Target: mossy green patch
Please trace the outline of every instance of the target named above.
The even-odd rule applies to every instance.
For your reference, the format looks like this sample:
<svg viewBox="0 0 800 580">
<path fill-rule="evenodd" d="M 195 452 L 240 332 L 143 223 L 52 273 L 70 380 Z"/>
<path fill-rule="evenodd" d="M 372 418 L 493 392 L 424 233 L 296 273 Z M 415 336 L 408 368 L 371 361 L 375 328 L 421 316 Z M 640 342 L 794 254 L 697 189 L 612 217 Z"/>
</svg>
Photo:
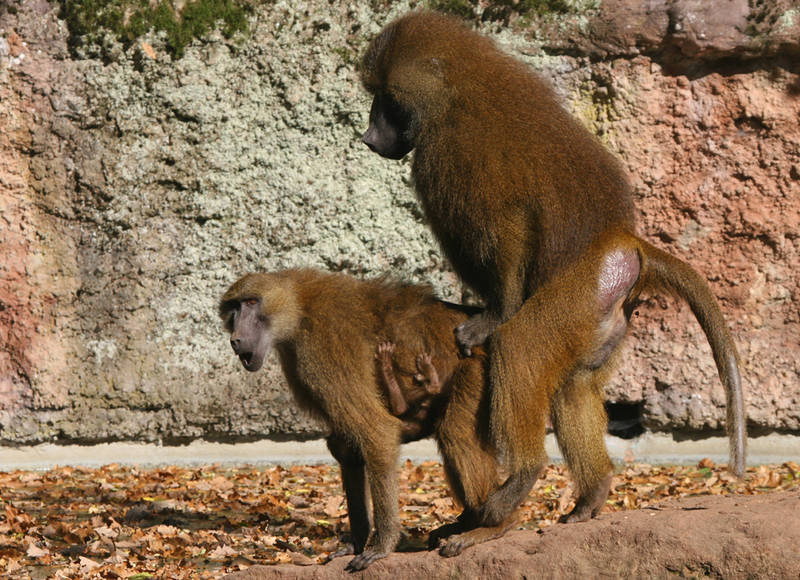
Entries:
<svg viewBox="0 0 800 580">
<path fill-rule="evenodd" d="M 429 0 L 428 7 L 432 10 L 454 15 L 466 19 L 471 19 L 475 17 L 476 13 L 477 2 L 466 0 Z"/>
<path fill-rule="evenodd" d="M 483 4 L 482 16 L 484 20 L 492 20 L 503 19 L 513 12 L 521 15 L 536 16 L 541 16 L 549 14 L 566 14 L 577 13 L 587 9 L 596 7 L 597 1 L 571 0 L 492 0 Z M 456 15 L 466 19 L 475 18 L 479 11 L 479 0 L 428 0 L 427 5 L 431 9 Z"/>
<path fill-rule="evenodd" d="M 149 30 L 162 31 L 166 34 L 168 51 L 176 58 L 180 58 L 189 42 L 206 34 L 221 21 L 221 32 L 228 38 L 239 32 L 246 32 L 248 28 L 247 16 L 253 10 L 248 0 L 195 0 L 187 2 L 180 10 L 174 9 L 171 3 L 165 0 L 154 2 L 147 0 L 61 0 L 61 16 L 66 22 L 70 32 L 70 44 L 73 48 L 82 44 L 100 40 L 104 34 L 109 33 L 113 35 L 127 47 Z"/>
</svg>

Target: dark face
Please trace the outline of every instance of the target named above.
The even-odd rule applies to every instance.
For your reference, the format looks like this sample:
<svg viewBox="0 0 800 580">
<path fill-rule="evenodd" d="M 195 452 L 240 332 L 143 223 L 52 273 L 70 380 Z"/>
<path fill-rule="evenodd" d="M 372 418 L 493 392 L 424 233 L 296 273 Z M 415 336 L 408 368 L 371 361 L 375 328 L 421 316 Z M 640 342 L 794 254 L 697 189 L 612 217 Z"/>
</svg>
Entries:
<svg viewBox="0 0 800 580">
<path fill-rule="evenodd" d="M 416 132 L 413 114 L 404 109 L 387 93 L 377 92 L 374 97 L 370 112 L 369 126 L 362 139 L 365 144 L 373 151 L 384 157 L 392 159 L 401 159 L 415 147 Z"/>
<path fill-rule="evenodd" d="M 226 323 L 226 327 L 231 333 L 230 343 L 245 369 L 252 372 L 259 370 L 263 365 L 264 359 L 273 342 L 269 319 L 261 315 L 261 301 L 257 299 L 247 299 L 240 302 L 235 302 L 231 304 Z"/>
</svg>

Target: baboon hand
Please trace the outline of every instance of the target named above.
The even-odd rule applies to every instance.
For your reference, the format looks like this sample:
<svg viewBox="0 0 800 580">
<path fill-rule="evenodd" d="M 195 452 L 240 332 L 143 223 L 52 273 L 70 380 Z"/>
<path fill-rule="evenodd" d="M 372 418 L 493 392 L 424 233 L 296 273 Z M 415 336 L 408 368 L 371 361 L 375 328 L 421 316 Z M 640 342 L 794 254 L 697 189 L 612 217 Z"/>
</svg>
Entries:
<svg viewBox="0 0 800 580">
<path fill-rule="evenodd" d="M 369 548 L 352 559 L 346 566 L 346 570 L 353 572 L 363 570 L 365 569 L 374 562 L 387 556 L 391 552 L 379 550 L 375 548 Z"/>
<path fill-rule="evenodd" d="M 393 355 L 395 351 L 395 345 L 389 341 L 385 341 L 378 344 L 377 351 L 375 355 L 376 359 L 381 360 L 385 360 Z"/>
<path fill-rule="evenodd" d="M 484 313 L 473 316 L 457 327 L 454 332 L 458 346 L 464 356 L 472 356 L 472 347 L 482 345 L 499 324 L 498 320 Z"/>
<path fill-rule="evenodd" d="M 379 343 L 377 350 L 375 357 L 380 363 L 385 373 L 389 373 L 393 372 L 393 357 L 395 350 L 395 345 L 390 342 L 387 341 Z"/>
<path fill-rule="evenodd" d="M 417 356 L 416 361 L 417 366 L 421 373 L 424 373 L 432 364 L 432 356 L 428 353 L 422 353 Z"/>
<path fill-rule="evenodd" d="M 427 352 L 423 352 L 416 357 L 416 364 L 419 372 L 415 376 L 415 380 L 425 386 L 427 394 L 438 395 L 441 391 L 441 383 L 437 371 L 433 364 L 431 355 Z"/>
</svg>

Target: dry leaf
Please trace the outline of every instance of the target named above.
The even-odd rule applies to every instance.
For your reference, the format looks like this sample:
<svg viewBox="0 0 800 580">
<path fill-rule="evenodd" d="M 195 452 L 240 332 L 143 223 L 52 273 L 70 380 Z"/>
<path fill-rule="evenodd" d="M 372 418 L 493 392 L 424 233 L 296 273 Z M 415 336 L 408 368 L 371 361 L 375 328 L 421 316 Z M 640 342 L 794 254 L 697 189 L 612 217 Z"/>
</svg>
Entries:
<svg viewBox="0 0 800 580">
<path fill-rule="evenodd" d="M 223 560 L 237 555 L 237 552 L 232 547 L 227 545 L 223 545 L 216 548 L 208 553 L 207 557 L 212 560 Z"/>
<path fill-rule="evenodd" d="M 80 556 L 79 561 L 80 571 L 85 574 L 96 568 L 100 567 L 100 564 L 86 557 Z"/>
<path fill-rule="evenodd" d="M 335 495 L 328 498 L 325 502 L 325 506 L 323 512 L 331 518 L 339 516 L 344 501 L 344 497 L 340 495 Z"/>
<path fill-rule="evenodd" d="M 36 558 L 36 559 L 48 556 L 50 555 L 50 552 L 46 549 L 41 548 L 32 543 L 28 547 L 26 551 L 26 555 L 31 558 Z"/>
<path fill-rule="evenodd" d="M 166 537 L 171 537 L 176 536 L 179 532 L 179 530 L 173 526 L 165 525 L 160 525 L 156 527 L 155 531 L 159 534 Z"/>
<path fill-rule="evenodd" d="M 558 511 L 561 513 L 568 513 L 568 508 L 571 506 L 573 493 L 573 488 L 572 484 L 566 486 L 561 492 L 559 499 L 558 506 Z"/>
<path fill-rule="evenodd" d="M 112 539 L 116 538 L 119 534 L 118 530 L 113 529 L 107 526 L 102 526 L 94 528 L 94 532 L 99 536 Z"/>
</svg>

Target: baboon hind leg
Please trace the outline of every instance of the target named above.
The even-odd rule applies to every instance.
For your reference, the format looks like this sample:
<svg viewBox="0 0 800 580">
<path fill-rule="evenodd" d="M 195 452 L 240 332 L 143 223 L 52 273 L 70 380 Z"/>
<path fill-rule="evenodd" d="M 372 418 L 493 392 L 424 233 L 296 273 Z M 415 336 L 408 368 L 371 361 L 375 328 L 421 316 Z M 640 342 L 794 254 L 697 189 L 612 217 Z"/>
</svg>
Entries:
<svg viewBox="0 0 800 580">
<path fill-rule="evenodd" d="M 429 545 L 433 549 L 442 544 L 439 551 L 442 556 L 454 556 L 471 546 L 502 536 L 517 523 L 517 508 L 527 496 L 544 464 L 544 459 L 537 468 L 519 470 L 500 485 L 496 450 L 489 444 L 489 402 L 482 388 L 484 380 L 479 367 L 465 363 L 467 374 L 455 388 L 438 433 L 440 447 L 448 480 L 454 493 L 464 508 L 457 522 L 440 527 L 431 533 Z M 544 447 L 540 456 L 544 458 Z"/>
<path fill-rule="evenodd" d="M 560 389 L 554 395 L 551 408 L 553 425 L 560 448 L 576 485 L 577 496 L 575 508 L 568 514 L 563 515 L 560 521 L 568 523 L 585 521 L 596 516 L 604 505 L 609 493 L 613 474 L 613 465 L 608 455 L 604 440 L 608 422 L 604 404 L 603 384 L 608 373 L 606 368 L 596 371 L 580 370 Z"/>
<path fill-rule="evenodd" d="M 606 499 L 611 484 L 612 466 L 603 442 L 608 421 L 603 404 L 603 384 L 613 368 L 617 350 L 627 330 L 625 301 L 638 277 L 640 265 L 637 252 L 614 239 L 600 241 L 579 260 L 550 279 L 531 296 L 517 313 L 496 329 L 490 340 L 491 421 L 493 438 L 501 449 L 513 477 L 523 481 L 547 459 L 544 454 L 545 416 L 550 412 L 562 451 L 578 485 L 578 505 L 568 517 L 569 521 L 579 521 L 596 515 Z"/>
<path fill-rule="evenodd" d="M 594 315 L 596 322 L 584 327 L 583 332 L 589 332 L 590 342 L 581 341 L 585 350 L 576 360 L 577 365 L 560 382 L 551 398 L 551 417 L 558 442 L 577 487 L 577 498 L 575 508 L 561 519 L 565 522 L 584 521 L 596 516 L 605 504 L 611 486 L 613 467 L 604 444 L 608 421 L 604 406 L 604 386 L 617 364 L 621 344 L 627 331 L 629 313 L 626 309 L 626 301 L 639 275 L 640 264 L 638 255 L 632 248 L 606 248 L 602 255 L 596 289 L 591 290 L 597 300 Z M 585 276 L 589 280 L 594 280 L 594 276 Z"/>
<path fill-rule="evenodd" d="M 468 547 L 501 537 L 518 522 L 517 509 L 530 492 L 544 466 L 543 463 L 537 467 L 525 468 L 510 475 L 505 482 L 490 493 L 485 503 L 477 509 L 465 509 L 456 524 L 448 524 L 453 527 L 448 531 L 452 534 L 440 549 L 440 555 L 447 557 L 456 556 Z M 442 526 L 441 530 L 445 531 L 448 526 Z M 449 534 L 443 533 L 442 538 Z"/>
<path fill-rule="evenodd" d="M 480 517 L 480 507 L 499 490 L 497 466 L 494 457 L 476 446 L 462 445 L 460 449 L 453 446 L 447 451 L 443 451 L 445 470 L 452 489 L 464 508 L 456 522 L 444 525 L 432 531 L 429 537 L 429 548 L 434 549 L 438 547 L 441 555 L 447 557 L 458 555 L 466 548 L 501 536 L 516 523 L 516 505 L 509 505 L 498 521 L 483 523 Z"/>
<path fill-rule="evenodd" d="M 488 400 L 484 400 L 483 379 L 480 366 L 473 360 L 466 360 L 453 376 L 454 389 L 437 434 L 446 474 L 454 495 L 464 508 L 457 522 L 444 525 L 432 532 L 429 538 L 429 548 L 440 547 L 440 554 L 444 556 L 455 556 L 466 548 L 501 536 L 517 522 L 516 509 L 531 488 L 524 482 L 515 479 L 500 486 L 496 453 L 488 441 Z"/>
</svg>

